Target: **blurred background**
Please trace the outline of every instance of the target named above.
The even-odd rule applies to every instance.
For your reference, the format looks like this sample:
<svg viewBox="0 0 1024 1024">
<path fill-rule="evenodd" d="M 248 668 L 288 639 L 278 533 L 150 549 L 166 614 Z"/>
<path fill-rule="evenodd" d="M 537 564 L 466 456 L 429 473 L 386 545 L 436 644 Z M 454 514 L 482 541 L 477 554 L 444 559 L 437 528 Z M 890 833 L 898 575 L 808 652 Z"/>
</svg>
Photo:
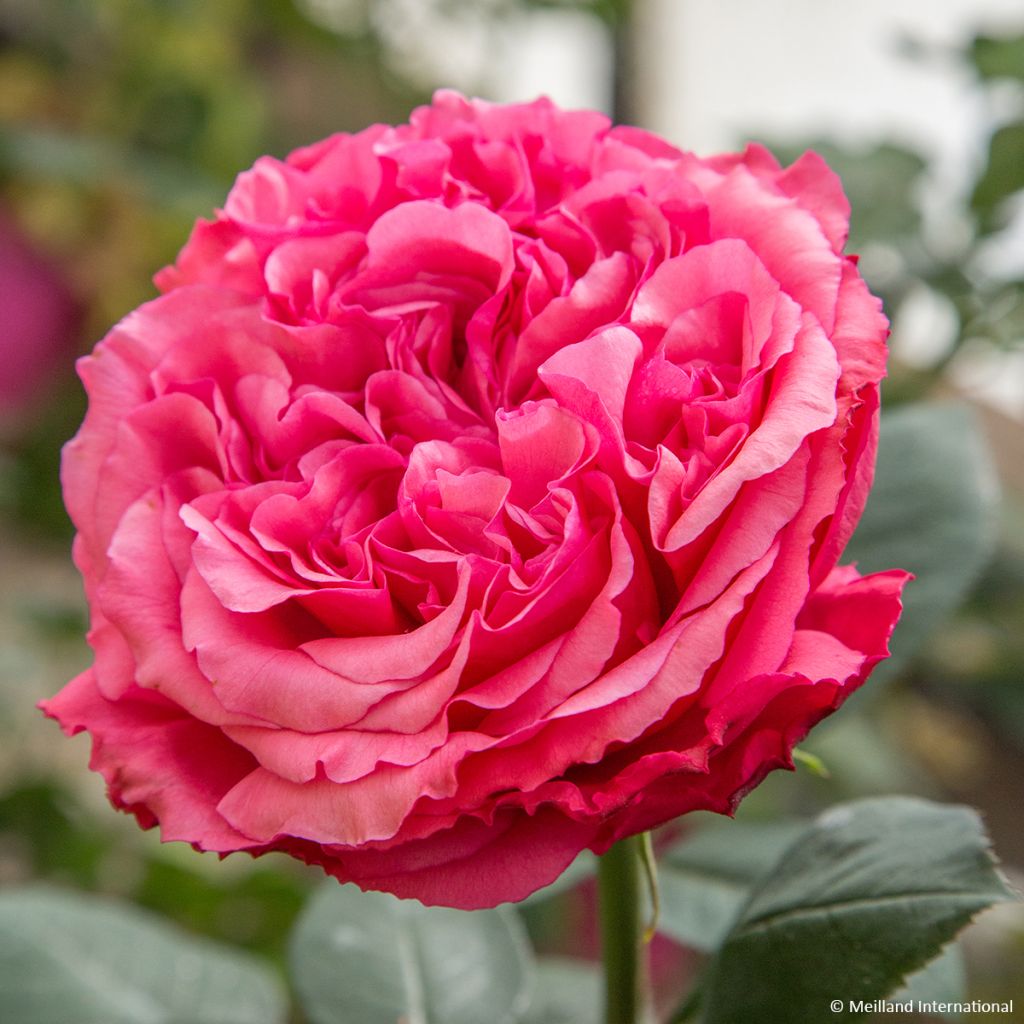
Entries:
<svg viewBox="0 0 1024 1024">
<path fill-rule="evenodd" d="M 1013 0 L 860 0 L 718 0 L 217 0 L 0 0 L 0 887 L 41 878 L 128 897 L 195 930 L 281 958 L 285 934 L 315 877 L 291 864 L 216 859 L 160 843 L 106 806 L 100 779 L 86 771 L 87 741 L 64 742 L 33 706 L 88 663 L 83 600 L 68 554 L 71 531 L 59 498 L 58 455 L 85 410 L 72 365 L 119 317 L 155 294 L 149 277 L 174 257 L 194 220 L 221 202 L 234 176 L 265 151 L 277 155 L 334 131 L 402 120 L 439 85 L 502 101 L 548 94 L 564 105 L 600 108 L 703 154 L 764 140 L 785 160 L 813 145 L 841 172 L 854 207 L 852 248 L 893 321 L 886 470 L 877 501 L 895 503 L 904 533 L 933 508 L 949 509 L 950 527 L 907 558 L 895 532 L 861 545 L 886 565 L 909 565 L 923 581 L 896 660 L 808 745 L 830 774 L 774 777 L 744 805 L 749 819 L 810 814 L 842 797 L 889 792 L 915 793 L 980 807 L 1008 873 L 1020 884 L 1024 869 L 1024 6 Z M 968 992 L 979 999 L 1024 999 L 1024 922 L 1019 905 L 988 913 L 965 937 Z M 541 946 L 571 952 L 588 910 L 585 890 L 553 912 L 549 903 L 528 912 Z M 674 978 L 681 953 L 667 948 L 659 954 Z"/>
</svg>

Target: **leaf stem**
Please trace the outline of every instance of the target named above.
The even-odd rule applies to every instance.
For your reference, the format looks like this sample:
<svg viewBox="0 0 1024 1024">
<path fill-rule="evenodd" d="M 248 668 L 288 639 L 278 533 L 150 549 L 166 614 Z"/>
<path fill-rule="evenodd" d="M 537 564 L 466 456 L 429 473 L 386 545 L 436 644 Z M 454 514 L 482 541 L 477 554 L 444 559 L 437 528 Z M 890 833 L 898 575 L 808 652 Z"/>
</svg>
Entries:
<svg viewBox="0 0 1024 1024">
<path fill-rule="evenodd" d="M 605 982 L 605 1024 L 645 1024 L 648 1004 L 648 982 L 646 966 L 646 947 L 643 941 L 643 893 L 645 884 L 642 835 L 620 841 L 601 857 L 599 863 L 599 895 Z"/>
<path fill-rule="evenodd" d="M 641 841 L 640 855 L 645 879 L 647 883 L 651 911 L 649 919 L 644 931 L 643 938 L 645 944 L 649 944 L 653 939 L 657 931 L 660 918 L 660 891 L 656 860 L 653 847 L 652 834 L 645 831 L 640 837 Z"/>
</svg>

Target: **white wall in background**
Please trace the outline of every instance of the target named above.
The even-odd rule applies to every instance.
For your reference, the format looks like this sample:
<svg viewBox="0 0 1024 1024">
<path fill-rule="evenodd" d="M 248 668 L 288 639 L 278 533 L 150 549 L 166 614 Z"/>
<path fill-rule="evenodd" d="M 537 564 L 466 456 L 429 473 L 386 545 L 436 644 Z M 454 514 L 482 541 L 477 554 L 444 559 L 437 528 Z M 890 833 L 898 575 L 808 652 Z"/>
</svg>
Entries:
<svg viewBox="0 0 1024 1024">
<path fill-rule="evenodd" d="M 562 107 L 610 110 L 612 101 L 612 46 L 608 31 L 602 23 L 582 10 L 533 9 L 514 16 L 499 35 L 499 42 L 492 55 L 488 96 L 505 102 L 529 100 L 539 95 L 548 95 Z"/>
<path fill-rule="evenodd" d="M 641 87 L 650 127 L 688 148 L 704 152 L 733 147 L 749 135 L 802 136 L 819 131 L 850 140 L 894 136 L 942 152 L 973 132 L 977 118 L 967 90 L 967 76 L 952 74 L 949 65 L 910 60 L 900 49 L 901 36 L 934 46 L 954 47 L 966 40 L 974 29 L 1024 25 L 1023 0 L 636 0 L 642 21 Z"/>
</svg>

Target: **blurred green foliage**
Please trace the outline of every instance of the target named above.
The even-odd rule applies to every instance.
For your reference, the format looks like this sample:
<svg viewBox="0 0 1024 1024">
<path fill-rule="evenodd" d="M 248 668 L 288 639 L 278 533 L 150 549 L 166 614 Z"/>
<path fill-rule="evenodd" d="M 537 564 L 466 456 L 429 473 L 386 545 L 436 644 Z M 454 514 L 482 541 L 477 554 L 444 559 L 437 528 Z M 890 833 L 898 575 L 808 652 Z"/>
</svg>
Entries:
<svg viewBox="0 0 1024 1024">
<path fill-rule="evenodd" d="M 302 870 L 282 870 L 279 862 L 240 873 L 203 871 L 167 856 L 150 843 L 128 843 L 83 810 L 79 801 L 59 779 L 25 780 L 0 798 L 0 841 L 17 839 L 17 846 L 4 849 L 7 872 L 18 877 L 38 877 L 85 890 L 115 893 L 156 912 L 188 929 L 263 953 L 283 963 L 288 933 L 308 893 L 312 881 Z"/>
<path fill-rule="evenodd" d="M 153 293 L 144 285 L 153 269 L 172 259 L 194 218 L 220 202 L 235 174 L 265 152 L 280 153 L 334 130 L 355 130 L 373 121 L 402 118 L 419 94 L 381 68 L 372 39 L 345 40 L 312 24 L 290 0 L 119 0 L 1 0 L 0 13 L 0 194 L 17 207 L 21 220 L 59 256 L 90 305 L 89 337 Z"/>
<path fill-rule="evenodd" d="M 0 998 L 5 1020 L 24 1024 L 42 1024 L 74 1020 L 76 1024 L 170 1024 L 173 1020 L 193 1024 L 282 1024 L 287 1007 L 283 983 L 262 960 L 225 945 L 188 935 L 140 908 L 52 886 L 38 885 L 0 892 Z"/>
</svg>

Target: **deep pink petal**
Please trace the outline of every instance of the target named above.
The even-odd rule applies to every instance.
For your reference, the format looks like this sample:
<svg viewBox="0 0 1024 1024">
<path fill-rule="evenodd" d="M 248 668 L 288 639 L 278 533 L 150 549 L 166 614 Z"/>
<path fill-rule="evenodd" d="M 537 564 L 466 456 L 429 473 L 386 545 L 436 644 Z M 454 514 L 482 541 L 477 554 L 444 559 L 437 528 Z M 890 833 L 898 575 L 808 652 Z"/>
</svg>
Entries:
<svg viewBox="0 0 1024 1024">
<path fill-rule="evenodd" d="M 56 719 L 70 736 L 87 729 L 94 740 L 90 766 L 106 778 L 112 800 L 120 807 L 135 813 L 145 828 L 159 822 L 163 841 L 183 840 L 201 849 L 222 852 L 243 849 L 253 845 L 251 839 L 231 827 L 217 811 L 217 804 L 232 787 L 255 767 L 252 757 L 213 727 L 206 725 L 159 695 L 136 689 L 111 702 L 98 692 L 92 671 L 87 671 L 68 684 L 57 696 L 40 704 L 47 715 Z"/>
</svg>

